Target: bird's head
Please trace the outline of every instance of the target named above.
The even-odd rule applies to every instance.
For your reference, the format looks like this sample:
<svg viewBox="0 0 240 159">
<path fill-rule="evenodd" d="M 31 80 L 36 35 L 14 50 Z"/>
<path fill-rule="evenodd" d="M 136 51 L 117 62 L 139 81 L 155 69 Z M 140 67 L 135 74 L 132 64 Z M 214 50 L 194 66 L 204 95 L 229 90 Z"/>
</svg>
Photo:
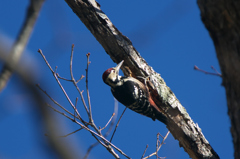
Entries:
<svg viewBox="0 0 240 159">
<path fill-rule="evenodd" d="M 102 78 L 104 82 L 105 83 L 110 86 L 113 86 L 117 84 L 115 83 L 118 83 L 120 79 L 119 72 L 120 68 L 122 65 L 124 61 L 123 59 L 116 67 L 110 68 L 105 71 L 102 76 Z"/>
</svg>

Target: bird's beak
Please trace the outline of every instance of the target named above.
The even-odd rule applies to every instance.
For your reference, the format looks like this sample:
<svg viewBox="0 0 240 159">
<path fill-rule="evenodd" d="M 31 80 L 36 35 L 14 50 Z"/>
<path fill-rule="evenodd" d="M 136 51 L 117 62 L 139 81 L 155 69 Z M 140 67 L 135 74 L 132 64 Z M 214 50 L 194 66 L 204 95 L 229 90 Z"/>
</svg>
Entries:
<svg viewBox="0 0 240 159">
<path fill-rule="evenodd" d="M 119 75 L 119 71 L 124 61 L 123 59 L 114 69 L 115 69 L 117 75 Z"/>
</svg>

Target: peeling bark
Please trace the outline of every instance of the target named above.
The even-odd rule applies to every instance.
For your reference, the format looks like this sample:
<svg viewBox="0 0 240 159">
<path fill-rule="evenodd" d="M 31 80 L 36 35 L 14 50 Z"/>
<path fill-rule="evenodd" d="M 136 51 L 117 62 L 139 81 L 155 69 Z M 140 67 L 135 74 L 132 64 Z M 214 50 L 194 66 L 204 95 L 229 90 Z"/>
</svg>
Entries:
<svg viewBox="0 0 240 159">
<path fill-rule="evenodd" d="M 125 36 L 113 25 L 109 19 L 100 8 L 99 4 L 93 0 L 65 0 L 70 7 L 71 7 L 73 11 L 80 19 L 91 32 L 114 62 L 118 63 L 123 60 L 125 61 L 122 69 L 125 75 L 129 75 L 128 69 L 130 69 L 133 77 L 139 76 L 146 77 L 150 76 L 150 82 L 149 86 L 152 94 L 153 100 L 162 111 L 164 115 L 166 115 L 169 121 L 167 127 L 175 138 L 179 141 L 180 146 L 188 153 L 191 158 L 196 159 L 205 158 L 214 159 L 218 159 L 219 157 L 205 138 L 201 130 L 198 125 L 194 123 L 185 109 L 181 104 L 174 94 L 166 84 L 160 75 L 154 71 L 140 55 L 137 51 L 133 46 L 130 40 Z"/>
</svg>

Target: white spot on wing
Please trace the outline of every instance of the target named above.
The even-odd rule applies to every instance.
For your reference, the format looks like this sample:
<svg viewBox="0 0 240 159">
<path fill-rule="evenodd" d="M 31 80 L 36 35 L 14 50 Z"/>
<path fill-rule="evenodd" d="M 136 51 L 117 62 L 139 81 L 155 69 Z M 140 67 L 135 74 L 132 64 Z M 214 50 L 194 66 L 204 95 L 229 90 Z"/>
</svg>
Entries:
<svg viewBox="0 0 240 159">
<path fill-rule="evenodd" d="M 134 85 L 134 92 L 135 96 L 138 96 L 138 87 Z"/>
</svg>

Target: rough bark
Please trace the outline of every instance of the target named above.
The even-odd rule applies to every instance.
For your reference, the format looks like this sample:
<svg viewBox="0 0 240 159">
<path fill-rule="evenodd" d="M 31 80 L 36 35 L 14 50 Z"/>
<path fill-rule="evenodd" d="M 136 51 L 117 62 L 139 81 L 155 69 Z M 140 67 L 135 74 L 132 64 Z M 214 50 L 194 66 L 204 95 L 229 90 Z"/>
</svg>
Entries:
<svg viewBox="0 0 240 159">
<path fill-rule="evenodd" d="M 240 159 L 240 97 L 240 1 L 234 0 L 220 0 L 216 1 L 210 0 L 198 0 L 198 4 L 201 11 L 202 20 L 208 30 L 211 37 L 214 43 L 218 60 L 221 68 L 223 83 L 226 91 L 228 110 L 228 114 L 230 118 L 231 122 L 231 130 L 235 152 L 235 159 Z"/>
<path fill-rule="evenodd" d="M 154 101 L 167 117 L 169 121 L 167 127 L 175 138 L 179 141 L 179 143 L 189 155 L 190 157 L 195 159 L 204 158 L 208 158 L 215 159 L 219 158 L 219 157 L 205 138 L 200 129 L 198 125 L 194 123 L 184 108 L 174 94 L 166 84 L 160 75 L 154 71 L 152 67 L 150 67 L 133 46 L 130 40 L 126 36 L 122 35 L 100 8 L 100 5 L 93 0 L 65 0 L 72 9 L 73 11 L 80 19 L 91 32 L 102 46 L 114 62 L 118 63 L 122 60 L 125 60 L 124 65 L 123 71 L 125 75 L 129 75 L 128 67 L 131 71 L 133 76 L 140 76 L 145 77 L 150 76 L 150 88 Z"/>
</svg>

